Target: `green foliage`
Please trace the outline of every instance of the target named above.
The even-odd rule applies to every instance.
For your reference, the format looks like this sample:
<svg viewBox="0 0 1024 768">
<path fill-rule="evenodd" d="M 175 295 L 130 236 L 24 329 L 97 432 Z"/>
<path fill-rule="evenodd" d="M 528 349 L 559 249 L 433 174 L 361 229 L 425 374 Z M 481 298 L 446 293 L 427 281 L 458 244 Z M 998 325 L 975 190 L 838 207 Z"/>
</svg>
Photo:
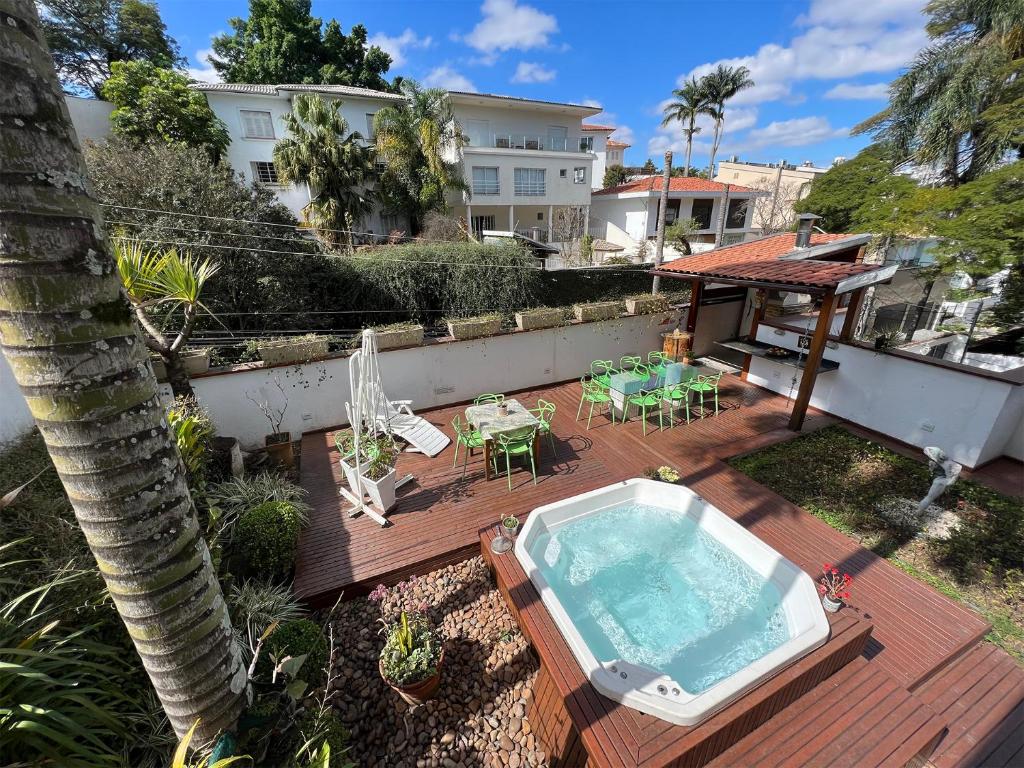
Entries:
<svg viewBox="0 0 1024 768">
<path fill-rule="evenodd" d="M 287 502 L 304 516 L 308 511 L 308 506 L 302 502 L 307 493 L 301 487 L 289 481 L 280 474 L 265 471 L 207 486 L 205 497 L 210 508 L 211 518 L 220 536 L 230 538 L 235 524 L 243 513 L 268 502 Z"/>
<path fill-rule="evenodd" d="M 209 443 L 215 435 L 215 429 L 208 415 L 193 398 L 178 398 L 174 406 L 168 410 L 168 423 L 185 466 L 191 487 L 202 483 L 209 460 Z"/>
<path fill-rule="evenodd" d="M 257 676 L 268 681 L 272 666 L 271 657 L 279 661 L 287 656 L 297 657 L 302 656 L 306 657 L 302 667 L 302 677 L 314 686 L 323 679 L 328 658 L 328 644 L 321 627 L 315 622 L 308 619 L 301 618 L 281 623 L 268 638 L 257 667 Z"/>
<path fill-rule="evenodd" d="M 180 73 L 158 67 L 148 61 L 124 61 L 111 64 L 111 76 L 102 86 L 102 96 L 116 106 L 110 117 L 112 130 L 116 134 L 135 141 L 157 140 L 166 143 L 178 143 L 206 149 L 216 159 L 225 152 L 230 141 L 226 125 L 211 110 L 204 95 L 188 87 L 189 79 Z"/>
<path fill-rule="evenodd" d="M 247 510 L 241 514 L 234 528 L 232 546 L 236 572 L 270 581 L 287 576 L 294 563 L 300 530 L 304 521 L 302 512 L 296 505 L 283 501 L 269 501 Z"/>
<path fill-rule="evenodd" d="M 687 255 L 692 254 L 692 249 L 690 240 L 701 227 L 700 222 L 693 218 L 677 219 L 670 226 L 666 227 L 665 234 L 666 241 L 675 246 L 682 254 Z"/>
<path fill-rule="evenodd" d="M 674 122 L 680 123 L 682 132 L 686 140 L 686 154 L 682 171 L 684 176 L 689 175 L 693 139 L 702 129 L 696 125 L 697 119 L 703 116 L 714 117 L 715 113 L 711 100 L 711 94 L 703 81 L 698 81 L 694 75 L 680 87 L 672 91 L 673 99 L 664 107 L 662 125 L 666 126 Z"/>
<path fill-rule="evenodd" d="M 645 175 L 653 175 L 657 173 L 657 169 L 654 163 L 650 157 L 644 163 L 641 168 L 641 173 Z"/>
<path fill-rule="evenodd" d="M 617 186 L 623 184 L 627 181 L 629 175 L 622 165 L 611 165 L 606 168 L 603 178 L 602 187 L 607 188 Z"/>
<path fill-rule="evenodd" d="M 584 234 L 580 239 L 580 257 L 585 263 L 589 263 L 593 254 L 593 237 L 588 234 Z"/>
<path fill-rule="evenodd" d="M 1024 318 L 1024 259 L 1011 266 L 1008 274 L 1002 285 L 999 303 L 991 310 L 995 320 L 999 323 L 1007 326 L 1020 324 Z"/>
<path fill-rule="evenodd" d="M 80 94 L 87 93 L 102 98 L 102 85 L 111 75 L 112 65 L 117 62 L 144 61 L 157 67 L 168 68 L 184 66 L 177 44 L 167 33 L 156 4 L 145 0 L 47 0 L 42 18 L 43 30 L 60 79 L 67 89 Z"/>
<path fill-rule="evenodd" d="M 391 57 L 375 45 L 367 47 L 367 30 L 360 24 L 354 25 L 346 36 L 338 20 L 332 19 L 324 26 L 320 18 L 311 16 L 311 0 L 249 0 L 249 18 L 229 18 L 232 32 L 214 36 L 212 43 L 214 55 L 209 61 L 226 82 L 266 84 L 332 84 L 356 86 L 379 90 L 390 90 L 390 85 L 384 78 L 391 64 Z"/>
<path fill-rule="evenodd" d="M 714 175 L 715 157 L 724 132 L 725 114 L 725 104 L 742 91 L 754 86 L 749 69 L 744 66 L 731 66 L 727 64 L 718 64 L 716 68 L 702 77 L 696 85 L 699 94 L 703 96 L 705 101 L 704 112 L 714 119 L 714 133 L 708 167 L 708 176 Z"/>
<path fill-rule="evenodd" d="M 383 673 L 388 682 L 400 686 L 410 685 L 423 681 L 436 673 L 443 645 L 431 627 L 426 617 L 421 614 L 402 611 L 398 620 L 385 625 L 385 644 L 380 655 Z"/>
<path fill-rule="evenodd" d="M 1003 496 L 984 486 L 969 482 L 958 482 L 949 493 L 957 497 L 961 522 L 948 540 L 935 540 L 930 543 L 930 550 L 935 557 L 952 569 L 963 579 L 978 578 L 986 566 L 1001 569 L 1020 568 L 1024 563 L 1024 504 L 1018 499 Z"/>
<path fill-rule="evenodd" d="M 326 101 L 316 93 L 303 93 L 294 98 L 291 112 L 283 117 L 287 135 L 276 143 L 273 153 L 274 161 L 283 182 L 308 185 L 316 193 L 304 212 L 307 220 L 315 228 L 320 239 L 332 246 L 345 242 L 351 249 L 352 235 L 328 230 L 348 230 L 361 228 L 363 219 L 373 210 L 373 197 L 367 188 L 374 171 L 374 149 L 363 145 L 361 133 L 351 131 L 341 112 L 342 100 Z"/>
</svg>

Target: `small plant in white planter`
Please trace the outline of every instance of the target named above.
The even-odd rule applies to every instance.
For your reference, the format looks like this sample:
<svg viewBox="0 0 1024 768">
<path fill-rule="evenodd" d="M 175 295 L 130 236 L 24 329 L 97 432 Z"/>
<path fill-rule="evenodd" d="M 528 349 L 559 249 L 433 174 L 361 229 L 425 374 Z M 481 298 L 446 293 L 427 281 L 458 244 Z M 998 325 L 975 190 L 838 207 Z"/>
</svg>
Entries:
<svg viewBox="0 0 1024 768">
<path fill-rule="evenodd" d="M 845 600 L 851 598 L 849 589 L 853 579 L 848 573 L 843 573 L 841 577 L 839 570 L 829 563 L 825 563 L 822 567 L 823 575 L 819 580 L 818 591 L 822 598 L 823 605 L 826 611 L 833 613 L 837 612 L 844 604 Z"/>
<path fill-rule="evenodd" d="M 521 523 L 515 515 L 510 515 L 503 518 L 502 525 L 503 533 L 512 538 L 516 536 Z"/>
<path fill-rule="evenodd" d="M 396 500 L 396 463 L 399 450 L 393 438 L 388 435 L 375 436 L 367 435 L 360 439 L 360 449 L 364 460 L 362 476 L 363 486 L 374 505 L 384 513 L 394 507 Z"/>
</svg>

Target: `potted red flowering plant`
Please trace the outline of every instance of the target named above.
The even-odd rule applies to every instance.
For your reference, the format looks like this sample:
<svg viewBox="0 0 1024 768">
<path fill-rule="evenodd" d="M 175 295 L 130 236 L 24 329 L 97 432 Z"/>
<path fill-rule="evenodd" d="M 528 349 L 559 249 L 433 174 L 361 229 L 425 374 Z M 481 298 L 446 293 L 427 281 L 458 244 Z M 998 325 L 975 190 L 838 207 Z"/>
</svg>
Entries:
<svg viewBox="0 0 1024 768">
<path fill-rule="evenodd" d="M 818 590 L 821 596 L 824 608 L 829 612 L 836 612 L 843 606 L 843 601 L 850 598 L 849 588 L 853 580 L 849 573 L 844 573 L 840 576 L 839 570 L 830 564 L 826 563 L 822 566 L 823 575 L 819 581 Z"/>
<path fill-rule="evenodd" d="M 380 604 L 382 629 L 385 642 L 379 658 L 379 670 L 383 680 L 407 702 L 412 705 L 420 705 L 435 695 L 439 686 L 444 657 L 443 641 L 432 626 L 427 615 L 428 605 L 424 602 L 412 603 L 413 580 L 399 583 L 392 591 L 380 584 L 369 595 L 370 601 Z"/>
</svg>

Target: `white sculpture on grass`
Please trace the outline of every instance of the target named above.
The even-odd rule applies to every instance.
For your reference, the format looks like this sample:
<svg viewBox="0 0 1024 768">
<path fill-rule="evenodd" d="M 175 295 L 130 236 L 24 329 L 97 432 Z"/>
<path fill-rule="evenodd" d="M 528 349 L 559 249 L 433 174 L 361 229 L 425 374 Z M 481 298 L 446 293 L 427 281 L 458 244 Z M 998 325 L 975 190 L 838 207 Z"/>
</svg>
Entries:
<svg viewBox="0 0 1024 768">
<path fill-rule="evenodd" d="M 929 465 L 933 480 L 927 495 L 918 503 L 918 512 L 923 513 L 951 486 L 957 481 L 963 465 L 950 459 L 944 451 L 937 447 L 931 446 L 923 449 L 924 454 L 929 458 Z"/>
</svg>

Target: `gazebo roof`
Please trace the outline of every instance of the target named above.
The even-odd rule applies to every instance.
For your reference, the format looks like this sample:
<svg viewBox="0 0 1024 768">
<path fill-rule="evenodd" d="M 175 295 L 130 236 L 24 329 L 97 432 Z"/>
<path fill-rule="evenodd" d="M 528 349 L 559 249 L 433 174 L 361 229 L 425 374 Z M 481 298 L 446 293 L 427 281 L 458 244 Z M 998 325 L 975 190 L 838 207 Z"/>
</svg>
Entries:
<svg viewBox="0 0 1024 768">
<path fill-rule="evenodd" d="M 800 290 L 813 293 L 832 292 L 841 293 L 890 279 L 896 267 L 834 260 L 834 258 L 859 248 L 870 240 L 870 235 L 812 233 L 807 247 L 796 247 L 796 233 L 789 232 L 769 236 L 676 259 L 661 266 L 657 272 L 669 277 L 698 278 L 727 283 Z"/>
</svg>

